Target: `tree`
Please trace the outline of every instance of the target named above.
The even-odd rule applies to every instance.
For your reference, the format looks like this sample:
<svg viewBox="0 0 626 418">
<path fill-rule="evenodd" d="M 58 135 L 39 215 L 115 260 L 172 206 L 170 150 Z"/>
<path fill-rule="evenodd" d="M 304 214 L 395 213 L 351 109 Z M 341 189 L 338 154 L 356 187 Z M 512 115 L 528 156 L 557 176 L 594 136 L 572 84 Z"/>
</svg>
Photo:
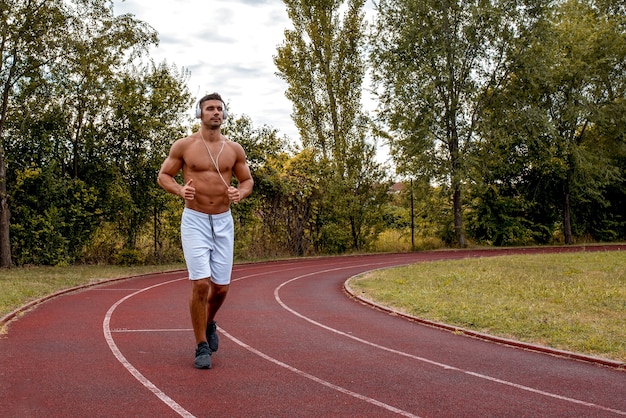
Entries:
<svg viewBox="0 0 626 418">
<path fill-rule="evenodd" d="M 97 117 L 98 102 L 105 88 L 111 66 L 118 64 L 133 47 L 145 47 L 147 43 L 156 42 L 156 34 L 138 21 L 127 15 L 114 18 L 108 0 L 15 0 L 9 4 L 3 1 L 0 5 L 0 20 L 2 24 L 0 31 L 0 86 L 2 97 L 0 112 L 0 267 L 11 266 L 11 251 L 9 197 L 7 190 L 7 166 L 5 150 L 9 135 L 21 129 L 18 120 L 28 118 L 29 102 L 38 112 L 44 107 L 56 107 L 63 115 L 73 118 L 71 128 L 63 132 L 72 136 L 67 139 L 72 148 L 74 178 L 77 173 L 79 149 L 79 143 L 86 118 L 90 114 L 92 124 Z M 14 117 L 17 130 L 7 131 L 8 121 Z M 17 102 L 26 107 L 14 107 Z M 64 162 L 58 166 L 63 170 L 65 166 Z"/>
<path fill-rule="evenodd" d="M 311 233 L 313 229 L 312 220 L 320 205 L 322 193 L 319 180 L 320 176 L 320 167 L 315 164 L 316 158 L 312 155 L 319 151 L 310 148 L 299 152 L 292 156 L 284 153 L 270 157 L 261 169 L 256 172 L 255 191 L 261 196 L 257 212 L 262 220 L 262 228 L 259 232 L 261 244 L 268 251 L 267 256 L 285 255 L 301 256 L 312 253 L 313 242 Z"/>
<path fill-rule="evenodd" d="M 623 139 L 625 101 L 624 64 L 626 56 L 626 40 L 623 29 L 624 17 L 609 13 L 589 2 L 571 0 L 555 4 L 546 17 L 545 25 L 537 30 L 535 39 L 521 56 L 512 72 L 513 76 L 494 94 L 489 117 L 485 119 L 485 136 L 488 140 L 482 150 L 504 148 L 505 157 L 500 154 L 499 161 L 506 158 L 507 164 L 500 169 L 508 173 L 510 191 L 514 186 L 525 201 L 532 206 L 551 207 L 560 214 L 564 243 L 573 244 L 576 206 L 608 207 L 610 203 L 604 195 L 604 190 L 610 185 L 620 181 L 621 174 L 615 159 Z M 541 215 L 539 222 L 527 211 L 526 216 L 536 224 L 548 226 L 552 217 L 548 214 Z M 579 226 L 580 233 L 591 233 L 584 228 L 582 221 Z"/>
<path fill-rule="evenodd" d="M 399 169 L 404 174 L 425 178 L 450 189 L 453 211 L 452 216 L 456 242 L 462 247 L 466 245 L 463 223 L 463 188 L 467 184 L 472 145 L 477 139 L 477 127 L 492 90 L 498 87 L 507 77 L 520 39 L 524 38 L 539 12 L 542 4 L 526 4 L 517 0 L 486 1 L 424 0 L 381 0 L 377 7 L 378 16 L 372 36 L 371 62 L 373 83 L 380 101 L 380 118 L 390 129 L 390 148 Z"/>
<path fill-rule="evenodd" d="M 12 202 L 15 219 L 11 224 L 15 262 L 19 265 L 29 264 L 42 265 L 55 265 L 72 263 L 79 256 L 85 244 L 90 239 L 94 226 L 98 224 L 101 212 L 97 207 L 98 198 L 94 188 L 87 185 L 84 181 L 64 176 L 58 176 L 58 171 L 54 165 L 44 167 L 28 168 L 18 171 Z"/>
<path fill-rule="evenodd" d="M 8 2 L 3 0 L 0 4 L 0 87 L 1 91 L 0 118 L 0 267 L 9 267 L 11 263 L 9 197 L 7 191 L 7 172 L 4 148 L 6 120 L 12 110 L 10 106 L 10 99 L 20 81 L 27 79 L 43 68 L 54 64 L 56 59 L 64 52 L 62 48 L 68 14 L 63 0 L 16 0 Z"/>
<path fill-rule="evenodd" d="M 318 150 L 314 153 L 317 163 L 329 168 L 322 178 L 325 198 L 317 218 L 317 228 L 323 236 L 322 230 L 326 230 L 326 239 L 339 241 L 332 246 L 340 252 L 347 245 L 342 242 L 346 240 L 353 249 L 362 248 L 363 238 L 379 220 L 364 216 L 362 203 L 381 198 L 372 180 L 379 181 L 382 176 L 380 166 L 375 163 L 371 145 L 367 140 L 370 127 L 361 105 L 362 81 L 365 69 L 363 53 L 364 47 L 363 0 L 330 0 L 324 1 L 304 0 L 284 0 L 288 14 L 294 25 L 294 30 L 285 30 L 285 43 L 280 46 L 274 60 L 279 71 L 278 75 L 289 84 L 286 95 L 293 103 L 293 119 L 300 133 L 303 147 Z M 340 237 L 337 232 L 351 230 L 347 237 Z M 370 178 L 363 177 L 364 173 L 373 173 Z"/>
<path fill-rule="evenodd" d="M 233 216 L 238 225 L 236 229 L 236 253 L 246 251 L 247 255 L 261 257 L 298 254 L 299 251 L 306 251 L 305 240 L 301 234 L 301 213 L 306 213 L 311 203 L 310 199 L 292 199 L 290 185 L 285 176 L 299 177 L 297 169 L 292 172 L 287 168 L 290 160 L 288 154 L 288 138 L 279 136 L 277 130 L 267 126 L 255 128 L 248 116 L 235 117 L 231 115 L 224 129 L 225 136 L 241 145 L 246 151 L 248 163 L 255 182 L 254 193 L 242 202 L 232 207 Z M 306 184 L 299 184 L 300 188 L 294 187 L 295 193 L 310 197 L 306 191 Z"/>
<path fill-rule="evenodd" d="M 596 141 L 593 132 L 598 119 L 608 112 L 619 118 L 625 108 L 615 109 L 615 101 L 625 102 L 623 80 L 626 55 L 626 38 L 619 20 L 601 13 L 592 4 L 577 0 L 570 0 L 557 6 L 553 17 L 552 36 L 556 53 L 547 61 L 548 67 L 543 74 L 533 74 L 532 78 L 545 88 L 536 108 L 544 114 L 550 138 L 557 149 L 555 157 L 561 162 L 559 170 L 553 172 L 553 179 L 561 190 L 563 234 L 566 244 L 573 244 L 572 221 L 572 194 L 579 197 L 588 196 L 598 193 L 604 184 L 617 179 L 617 172 L 593 145 Z M 539 48 L 545 51 L 545 45 Z"/>
<path fill-rule="evenodd" d="M 122 205 L 108 212 L 126 239 L 125 249 L 134 249 L 140 232 L 149 222 L 149 214 L 153 214 L 155 223 L 166 205 L 156 181 L 157 174 L 170 146 L 175 140 L 184 136 L 184 117 L 193 100 L 186 83 L 190 74 L 164 62 L 157 65 L 150 63 L 138 68 L 130 68 L 116 77 L 110 108 L 110 115 L 97 132 L 93 132 L 93 139 L 88 146 L 86 156 L 93 155 L 93 161 L 83 164 L 92 178 L 118 191 Z M 104 176 L 98 162 L 104 160 L 112 166 L 115 174 L 111 179 Z M 122 183 L 115 185 L 116 180 Z"/>
<path fill-rule="evenodd" d="M 80 12 L 80 17 L 72 19 L 65 47 L 66 52 L 58 62 L 49 76 L 54 84 L 53 97 L 61 98 L 71 129 L 71 135 L 67 140 L 69 148 L 67 165 L 73 178 L 77 178 L 81 158 L 83 157 L 85 136 L 82 131 L 102 121 L 102 109 L 107 109 L 118 82 L 116 75 L 125 71 L 129 62 L 147 52 L 149 46 L 158 43 L 157 33 L 145 23 L 137 20 L 130 15 L 115 16 L 106 1 L 90 1 L 88 7 L 84 7 Z"/>
</svg>

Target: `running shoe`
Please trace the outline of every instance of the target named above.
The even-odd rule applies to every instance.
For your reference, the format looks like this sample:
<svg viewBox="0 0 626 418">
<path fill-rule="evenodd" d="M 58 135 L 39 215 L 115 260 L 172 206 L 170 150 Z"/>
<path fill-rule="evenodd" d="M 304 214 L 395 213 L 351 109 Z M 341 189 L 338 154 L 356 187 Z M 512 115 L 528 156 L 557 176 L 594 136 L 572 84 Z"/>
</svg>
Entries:
<svg viewBox="0 0 626 418">
<path fill-rule="evenodd" d="M 199 344 L 195 354 L 195 361 L 194 366 L 199 369 L 209 369 L 212 367 L 211 358 L 211 354 L 212 354 L 211 350 L 206 342 L 203 342 Z"/>
<path fill-rule="evenodd" d="M 218 336 L 216 332 L 216 323 L 215 321 L 211 321 L 211 322 L 207 324 L 206 335 L 206 339 L 207 337 L 208 344 L 212 352 L 216 352 L 218 349 L 219 341 Z"/>
</svg>

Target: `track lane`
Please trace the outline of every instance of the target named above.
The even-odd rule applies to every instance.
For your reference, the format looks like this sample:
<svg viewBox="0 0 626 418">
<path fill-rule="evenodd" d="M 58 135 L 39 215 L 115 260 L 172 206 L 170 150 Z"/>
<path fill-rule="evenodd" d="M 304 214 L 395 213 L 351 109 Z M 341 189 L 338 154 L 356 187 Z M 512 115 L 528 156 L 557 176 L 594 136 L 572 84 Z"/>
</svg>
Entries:
<svg viewBox="0 0 626 418">
<path fill-rule="evenodd" d="M 60 415 L 125 416 L 184 416 L 183 409 L 191 416 L 420 416 L 425 417 L 472 416 L 623 416 L 626 409 L 625 372 L 504 346 L 432 328 L 376 310 L 350 299 L 342 292 L 343 282 L 350 276 L 374 268 L 444 257 L 464 258 L 469 254 L 436 252 L 411 254 L 303 260 L 236 266 L 231 291 L 218 319 L 221 339 L 220 351 L 214 354 L 214 369 L 205 372 L 193 369 L 193 338 L 186 309 L 189 287 L 183 272 L 155 278 L 142 278 L 90 289 L 49 301 L 11 325 L 9 337 L 0 339 L 0 406 L 11 416 L 41 416 L 40 412 L 56 412 Z M 178 411 L 162 401 L 124 369 L 107 345 L 104 320 L 109 312 L 110 336 L 124 357 L 143 377 L 182 408 Z M 27 365 L 37 349 L 15 347 L 26 340 L 57 348 L 46 354 L 45 371 Z M 16 390 L 18 380 L 25 375 L 27 380 Z M 35 384 L 32 376 L 44 377 Z"/>
<path fill-rule="evenodd" d="M 613 412 L 619 414 L 625 413 L 620 410 L 615 410 L 595 404 L 593 402 L 576 399 L 558 393 L 558 385 L 555 392 L 554 380 L 548 382 L 542 390 L 541 385 L 535 386 L 539 382 L 535 381 L 531 382 L 533 386 L 526 386 L 516 382 L 515 377 L 509 377 L 510 381 L 502 377 L 493 377 L 501 375 L 503 368 L 501 362 L 494 362 L 493 357 L 489 357 L 488 362 L 482 361 L 482 363 L 493 364 L 497 367 L 493 375 L 487 375 L 483 373 L 472 371 L 472 369 L 464 369 L 463 363 L 459 366 L 454 366 L 452 361 L 446 360 L 436 361 L 431 358 L 425 358 L 423 353 L 413 354 L 409 354 L 410 347 L 405 347 L 402 352 L 401 350 L 389 347 L 389 340 L 395 343 L 401 340 L 399 335 L 387 337 L 385 342 L 381 344 L 372 343 L 372 333 L 366 333 L 361 337 L 353 335 L 355 319 L 348 321 L 351 324 L 350 331 L 346 332 L 340 331 L 330 326 L 323 324 L 312 318 L 314 316 L 320 312 L 319 306 L 324 304 L 318 300 L 311 301 L 310 306 L 315 307 L 311 313 L 304 315 L 302 313 L 290 308 L 280 300 L 279 292 L 275 292 L 278 302 L 295 315 L 315 325 L 344 337 L 353 339 L 369 347 L 390 352 L 428 364 L 437 366 L 446 371 L 453 371 L 477 378 L 492 383 L 496 383 L 527 392 L 531 394 L 537 394 L 569 403 L 609 412 Z M 326 291 L 314 291 L 311 289 L 306 289 L 306 285 L 312 282 L 305 282 L 299 290 L 292 292 L 296 295 L 305 293 L 319 295 L 325 295 L 332 294 L 332 289 L 336 284 L 331 284 L 331 288 Z M 468 357 L 465 352 L 457 346 L 450 352 L 458 352 L 463 354 L 463 361 L 466 365 L 469 357 L 476 357 L 472 355 Z M 299 300 L 295 303 L 299 309 L 305 308 L 305 305 Z M 333 323 L 333 317 L 326 317 L 323 321 L 328 324 Z M 339 301 L 329 301 L 326 305 L 336 307 Z M 437 353 L 438 349 L 434 347 L 426 351 L 430 354 Z M 560 380 L 559 386 L 563 385 L 563 374 L 554 378 Z M 583 396 L 588 396 L 585 389 L 583 394 L 579 389 L 577 394 Z M 547 376 L 545 373 L 541 373 L 541 380 L 545 381 Z M 293 280 L 280 286 L 277 290 L 279 290 L 285 285 L 296 282 Z M 367 321 L 360 326 L 366 329 L 369 322 Z M 355 321 L 361 320 L 363 316 L 362 312 Z M 534 368 L 532 365 L 526 364 L 526 369 Z M 520 375 L 516 369 L 512 369 L 515 375 Z M 482 366 L 474 366 L 476 370 L 480 370 Z M 547 417 L 545 410 L 542 414 Z M 441 342 L 441 338 L 434 341 Z M 491 343 L 488 348 L 493 348 Z M 385 328 L 378 328 L 381 331 Z M 610 402 L 610 400 L 604 399 L 605 401 Z M 565 412 L 564 416 L 570 413 Z M 579 385 L 578 380 L 575 384 Z M 506 357 L 503 361 L 507 361 Z"/>
<path fill-rule="evenodd" d="M 349 324 L 346 334 L 355 332 L 355 329 L 364 329 L 365 340 L 369 341 L 375 335 L 387 331 L 397 329 L 397 319 L 385 314 L 381 318 L 389 319 L 393 319 L 393 323 L 386 325 L 376 326 L 377 322 L 381 320 L 380 314 L 378 317 L 363 321 L 363 316 L 376 312 L 368 308 L 364 311 L 357 314 L 348 321 L 341 315 L 338 317 L 335 312 L 344 312 L 342 302 L 346 301 L 345 297 L 336 297 L 338 293 L 337 290 L 341 284 L 349 275 L 340 275 L 335 282 L 329 276 L 332 269 L 326 268 L 323 273 L 325 280 L 315 280 L 314 274 L 309 275 L 310 280 L 304 280 L 302 288 L 293 292 L 293 296 L 299 309 L 305 306 L 313 310 L 307 316 L 321 315 L 326 322 L 332 321 Z M 555 405 L 547 403 L 541 399 L 537 401 L 539 406 L 538 412 L 533 412 L 532 404 L 528 400 L 528 394 L 535 395 L 540 394 L 539 398 L 547 396 L 560 401 L 565 401 L 566 404 L 574 404 L 587 407 L 601 411 L 612 413 L 609 408 L 593 404 L 593 402 L 585 401 L 534 388 L 516 384 L 515 381 L 507 381 L 489 376 L 483 376 L 482 374 L 467 370 L 462 369 L 467 375 L 489 380 L 493 383 L 503 384 L 513 388 L 520 389 L 529 393 L 522 396 L 522 403 L 517 405 L 511 404 L 504 409 L 517 416 L 527 416 L 519 413 L 523 410 L 530 416 L 537 414 L 540 416 L 555 416 L 552 409 Z M 466 345 L 468 337 L 461 337 L 445 332 L 443 337 L 439 336 L 435 338 L 427 336 L 419 340 L 433 341 L 437 342 L 429 348 L 428 354 L 436 357 L 442 354 L 456 356 L 462 365 L 468 361 L 491 364 L 498 364 L 498 362 L 494 362 L 494 357 L 490 356 L 486 359 L 475 360 L 475 356 L 472 355 L 468 356 L 467 353 L 459 343 L 460 337 Z M 370 374 L 377 376 L 384 376 L 386 371 L 381 369 L 375 369 L 367 364 L 375 364 L 381 361 L 381 354 L 376 354 L 372 359 L 357 367 L 358 371 L 355 376 L 350 377 L 353 380 L 357 379 L 359 375 L 366 376 Z M 411 369 L 410 365 L 401 365 L 386 379 L 381 379 L 384 381 L 398 381 L 398 375 L 407 368 Z M 580 408 L 564 406 L 565 407 L 559 407 L 564 416 L 571 416 L 572 413 L 581 414 Z M 393 334 L 387 337 L 387 341 L 400 341 L 406 335 L 411 335 L 411 330 L 407 330 L 405 335 L 405 330 L 397 334 Z M 446 397 L 459 400 L 465 396 L 464 393 L 449 395 L 454 393 L 454 387 L 445 389 L 439 393 L 447 393 Z M 454 363 L 450 362 L 437 365 L 444 370 L 450 371 L 457 367 L 453 365 Z M 500 402 L 489 403 L 486 410 L 480 412 L 488 414 L 494 411 L 490 408 L 497 408 Z M 302 353 L 306 351 L 307 347 L 315 342 L 309 341 L 299 347 L 297 352 Z M 484 345 L 489 348 L 493 349 L 495 345 L 489 343 L 481 342 L 471 339 L 473 344 Z M 352 358 L 347 358 L 338 362 L 341 363 L 353 364 L 360 359 Z M 476 398 L 472 395 L 463 402 L 467 405 L 476 404 Z M 372 265 L 363 266 L 362 263 L 356 270 L 350 273 L 371 269 Z M 453 342 L 446 346 L 444 342 L 443 348 L 449 347 L 443 351 L 441 343 L 450 337 L 452 337 Z M 409 376 L 402 387 L 410 387 L 412 382 L 412 376 Z M 461 414 L 463 410 L 446 410 L 446 413 Z M 295 359 L 293 364 L 301 364 L 304 368 L 306 362 Z M 293 340 L 302 341 L 307 341 L 305 334 Z M 393 364 L 394 359 L 384 360 L 383 358 L 382 363 Z M 310 351 L 314 352 L 324 352 L 322 347 L 319 347 Z M 553 387 L 555 381 L 553 380 L 547 384 L 548 388 Z M 320 283 L 327 284 L 325 288 L 316 288 Z M 423 353 L 418 353 L 414 357 L 422 359 Z M 289 330 L 296 330 L 295 324 L 289 326 Z M 614 383 L 619 384 L 621 379 L 623 379 L 623 374 Z M 351 306 L 344 311 L 352 311 L 355 307 Z M 318 334 L 310 331 L 308 333 L 314 335 L 319 339 Z M 513 350 L 527 355 L 529 354 L 521 350 Z M 358 354 L 362 358 L 367 358 L 367 354 Z M 350 350 L 344 347 L 339 350 L 349 352 Z M 465 393 L 474 393 L 474 390 L 466 390 Z M 435 411 L 439 410 L 441 406 L 434 406 Z M 360 321 L 361 323 L 355 327 L 355 321 Z M 306 355 L 302 355 L 300 359 L 307 359 Z M 416 340 L 409 342 L 415 346 Z M 499 388 L 496 392 L 502 392 L 503 388 Z M 624 411 L 616 410 L 619 415 Z M 432 362 L 428 358 L 425 363 Z M 496 367 L 501 370 L 501 364 Z M 538 379 L 543 382 L 543 376 Z M 359 351 L 358 347 L 352 351 Z M 474 388 L 474 384 L 470 384 L 470 387 Z M 431 383 L 437 379 L 432 378 Z M 515 375 L 515 370 L 510 371 Z M 509 403 L 514 398 L 510 397 Z M 504 357 L 501 361 L 507 361 Z M 612 389 L 611 384 L 607 387 Z M 322 299 L 329 299 L 323 302 Z M 550 356 L 550 361 L 554 360 Z M 454 385 L 458 384 L 457 380 Z M 414 324 L 410 324 L 415 328 Z M 333 344 L 329 342 L 325 344 Z M 606 386 L 602 389 L 606 390 Z M 609 394 L 613 390 L 609 390 Z M 587 392 L 583 390 L 580 392 Z M 603 392 L 603 390 L 597 392 Z"/>
</svg>

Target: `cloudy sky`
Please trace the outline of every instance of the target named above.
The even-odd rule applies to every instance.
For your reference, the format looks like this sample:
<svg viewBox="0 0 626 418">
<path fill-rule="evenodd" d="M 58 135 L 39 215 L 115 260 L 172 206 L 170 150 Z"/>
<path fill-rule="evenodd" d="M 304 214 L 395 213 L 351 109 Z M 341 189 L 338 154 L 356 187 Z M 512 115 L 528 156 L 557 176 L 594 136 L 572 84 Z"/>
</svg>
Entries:
<svg viewBox="0 0 626 418">
<path fill-rule="evenodd" d="M 114 11 L 116 15 L 128 13 L 149 24 L 158 32 L 160 43 L 158 47 L 152 49 L 150 55 L 156 62 L 166 61 L 180 68 L 184 67 L 190 71 L 189 89 L 198 98 L 207 93 L 218 91 L 229 106 L 229 110 L 236 115 L 247 114 L 256 128 L 267 125 L 279 130 L 281 134 L 289 136 L 293 140 L 298 140 L 298 134 L 290 116 L 292 109 L 291 102 L 285 98 L 286 84 L 274 74 L 277 70 L 272 60 L 284 38 L 284 30 L 292 27 L 282 0 L 114 0 Z"/>
<path fill-rule="evenodd" d="M 197 98 L 215 91 L 220 93 L 234 114 L 247 114 L 257 128 L 267 124 L 293 139 L 298 139 L 298 133 L 291 119 L 291 102 L 285 98 L 286 84 L 274 74 L 277 70 L 273 60 L 277 47 L 283 43 L 285 29 L 292 28 L 282 0 L 114 0 L 114 11 L 116 15 L 130 13 L 150 25 L 159 33 L 160 45 L 149 54 L 157 63 L 166 60 L 179 68 L 183 67 L 192 72 L 188 87 Z"/>
<path fill-rule="evenodd" d="M 282 43 L 284 29 L 291 27 L 283 2 L 279 0 L 117 0 L 113 3 L 115 15 L 130 13 L 150 25 L 158 32 L 160 43 L 158 47 L 153 48 L 150 55 L 157 63 L 166 60 L 179 68 L 184 67 L 192 73 L 189 82 L 190 91 L 199 98 L 206 93 L 219 92 L 236 115 L 246 114 L 252 119 L 254 126 L 259 127 L 266 124 L 293 138 L 298 138 L 297 131 L 290 118 L 291 104 L 285 97 L 286 84 L 275 75 L 276 70 L 273 61 L 277 46 Z"/>
</svg>

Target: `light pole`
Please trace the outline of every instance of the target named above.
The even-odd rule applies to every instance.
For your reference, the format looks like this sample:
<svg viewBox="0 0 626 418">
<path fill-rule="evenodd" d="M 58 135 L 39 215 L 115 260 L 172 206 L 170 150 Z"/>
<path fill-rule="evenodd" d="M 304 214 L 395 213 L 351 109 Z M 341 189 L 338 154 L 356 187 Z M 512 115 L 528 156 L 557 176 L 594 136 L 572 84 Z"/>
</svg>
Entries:
<svg viewBox="0 0 626 418">
<path fill-rule="evenodd" d="M 413 186 L 413 182 L 411 178 L 410 180 L 410 191 L 411 213 L 411 251 L 415 251 L 414 236 L 414 201 Z"/>
</svg>

